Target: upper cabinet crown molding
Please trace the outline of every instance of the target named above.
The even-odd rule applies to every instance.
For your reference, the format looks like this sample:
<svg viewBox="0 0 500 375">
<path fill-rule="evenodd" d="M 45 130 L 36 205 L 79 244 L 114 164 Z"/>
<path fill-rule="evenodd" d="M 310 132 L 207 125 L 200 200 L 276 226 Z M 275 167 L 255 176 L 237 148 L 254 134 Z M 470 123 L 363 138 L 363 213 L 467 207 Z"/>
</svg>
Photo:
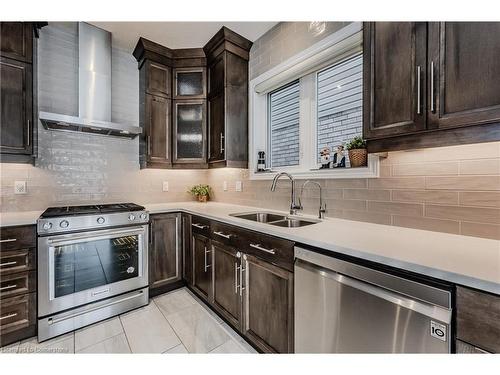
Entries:
<svg viewBox="0 0 500 375">
<path fill-rule="evenodd" d="M 168 66 L 172 66 L 173 64 L 174 53 L 171 49 L 142 37 L 140 37 L 132 54 L 135 57 L 139 64 L 139 69 L 143 65 L 144 61 L 148 59 L 156 62 L 164 64 Z"/>
<path fill-rule="evenodd" d="M 253 44 L 252 42 L 240 35 L 224 26 L 211 38 L 203 48 L 208 59 L 211 60 L 215 58 L 224 50 L 229 51 L 248 61 L 250 49 Z"/>
<path fill-rule="evenodd" d="M 500 22 L 365 22 L 364 27 L 364 67 L 363 72 L 364 98 L 363 133 L 369 152 L 376 152 L 494 141 L 500 140 L 500 38 Z"/>
</svg>

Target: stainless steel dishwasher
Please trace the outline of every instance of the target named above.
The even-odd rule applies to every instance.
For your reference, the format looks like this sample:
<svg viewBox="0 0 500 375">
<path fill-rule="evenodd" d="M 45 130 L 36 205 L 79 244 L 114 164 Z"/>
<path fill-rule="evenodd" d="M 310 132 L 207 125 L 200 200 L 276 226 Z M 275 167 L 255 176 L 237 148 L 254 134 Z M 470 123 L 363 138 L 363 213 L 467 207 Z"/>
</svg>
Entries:
<svg viewBox="0 0 500 375">
<path fill-rule="evenodd" d="M 295 353 L 450 353 L 452 309 L 450 291 L 399 277 L 304 249 L 295 247 Z"/>
</svg>

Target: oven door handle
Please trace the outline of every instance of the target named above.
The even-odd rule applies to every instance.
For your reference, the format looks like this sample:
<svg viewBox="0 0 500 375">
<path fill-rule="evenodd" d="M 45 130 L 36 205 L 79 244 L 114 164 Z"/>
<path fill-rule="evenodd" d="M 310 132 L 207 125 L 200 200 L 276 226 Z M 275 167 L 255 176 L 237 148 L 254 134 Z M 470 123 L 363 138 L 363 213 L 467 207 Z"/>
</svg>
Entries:
<svg viewBox="0 0 500 375">
<path fill-rule="evenodd" d="M 76 233 L 68 235 L 63 235 L 49 238 L 47 241 L 50 246 L 60 246 L 68 244 L 73 244 L 82 240 L 97 240 L 106 239 L 117 236 L 122 235 L 141 234 L 145 234 L 145 227 L 135 227 L 130 229 L 110 230 L 105 230 L 82 233 L 80 234 Z"/>
</svg>

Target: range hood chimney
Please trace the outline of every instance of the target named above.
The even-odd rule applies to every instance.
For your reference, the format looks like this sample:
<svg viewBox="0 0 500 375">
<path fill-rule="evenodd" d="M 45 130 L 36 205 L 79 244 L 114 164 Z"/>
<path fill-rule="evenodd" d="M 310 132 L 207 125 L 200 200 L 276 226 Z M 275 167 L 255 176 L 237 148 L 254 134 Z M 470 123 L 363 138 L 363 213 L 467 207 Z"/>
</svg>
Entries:
<svg viewBox="0 0 500 375">
<path fill-rule="evenodd" d="M 39 117 L 44 127 L 49 130 L 70 131 L 133 138 L 142 133 L 142 129 L 138 126 L 125 125 L 111 122 L 111 33 L 99 28 L 80 21 L 78 25 L 79 38 L 79 117 L 40 111 Z"/>
</svg>

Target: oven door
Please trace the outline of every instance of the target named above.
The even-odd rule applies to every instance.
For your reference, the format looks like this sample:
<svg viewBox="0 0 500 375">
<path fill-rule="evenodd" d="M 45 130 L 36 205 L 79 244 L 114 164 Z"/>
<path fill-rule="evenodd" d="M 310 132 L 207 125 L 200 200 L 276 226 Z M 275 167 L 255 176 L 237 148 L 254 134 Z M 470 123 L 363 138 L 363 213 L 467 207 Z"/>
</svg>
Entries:
<svg viewBox="0 0 500 375">
<path fill-rule="evenodd" d="M 47 315 L 148 286 L 148 225 L 141 226 L 121 228 L 42 237 L 38 238 L 38 317 L 43 317 Z"/>
</svg>

